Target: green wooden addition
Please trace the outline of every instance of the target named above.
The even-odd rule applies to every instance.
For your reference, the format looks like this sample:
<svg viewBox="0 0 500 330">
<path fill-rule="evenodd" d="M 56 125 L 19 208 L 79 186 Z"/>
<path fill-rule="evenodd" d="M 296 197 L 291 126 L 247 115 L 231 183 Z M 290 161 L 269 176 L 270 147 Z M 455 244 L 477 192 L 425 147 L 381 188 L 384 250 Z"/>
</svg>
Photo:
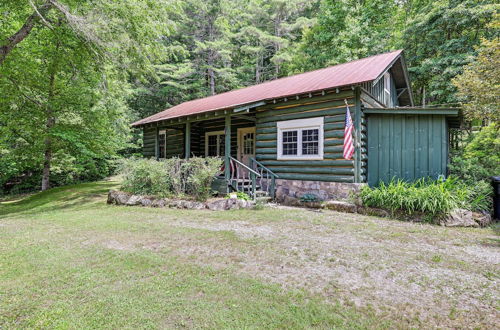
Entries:
<svg viewBox="0 0 500 330">
<path fill-rule="evenodd" d="M 448 134 L 449 126 L 448 117 L 456 117 L 458 111 L 453 109 L 442 109 L 438 111 L 415 109 L 409 109 L 402 111 L 398 109 L 374 109 L 364 111 L 368 113 L 368 184 L 376 185 L 381 181 L 386 183 L 395 178 L 411 181 L 424 177 L 438 178 L 447 174 L 448 154 Z"/>
</svg>

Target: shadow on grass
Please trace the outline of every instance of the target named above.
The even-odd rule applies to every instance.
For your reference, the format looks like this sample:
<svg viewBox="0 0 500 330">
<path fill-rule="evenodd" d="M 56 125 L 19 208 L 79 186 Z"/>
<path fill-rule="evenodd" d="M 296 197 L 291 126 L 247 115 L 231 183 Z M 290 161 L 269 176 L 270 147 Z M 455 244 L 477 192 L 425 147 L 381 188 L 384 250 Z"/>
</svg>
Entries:
<svg viewBox="0 0 500 330">
<path fill-rule="evenodd" d="M 97 182 L 85 183 L 54 188 L 49 190 L 31 195 L 18 201 L 5 203 L 0 203 L 0 217 L 20 213 L 31 213 L 72 208 L 85 205 L 95 201 L 100 198 L 105 202 L 106 193 L 111 189 L 117 186 L 117 181 L 99 181 Z"/>
</svg>

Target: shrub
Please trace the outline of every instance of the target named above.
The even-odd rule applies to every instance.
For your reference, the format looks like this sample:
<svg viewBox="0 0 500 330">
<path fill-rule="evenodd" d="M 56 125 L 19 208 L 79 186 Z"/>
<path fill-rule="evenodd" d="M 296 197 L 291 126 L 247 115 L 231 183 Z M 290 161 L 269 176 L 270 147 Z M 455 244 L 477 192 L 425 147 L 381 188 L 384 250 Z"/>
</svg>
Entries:
<svg viewBox="0 0 500 330">
<path fill-rule="evenodd" d="M 379 187 L 374 188 L 366 187 L 363 188 L 360 195 L 362 200 L 365 205 L 387 209 L 393 212 L 397 211 L 401 211 L 408 214 L 419 212 L 435 217 L 440 217 L 455 208 L 464 208 L 474 211 L 487 210 L 489 205 L 488 196 L 485 185 L 469 187 L 462 183 L 457 178 L 451 177 L 446 180 L 439 180 L 421 179 L 411 183 L 398 180 L 394 180 L 387 184 L 381 183 Z"/>
<path fill-rule="evenodd" d="M 480 132 L 474 134 L 464 147 L 459 150 L 454 150 L 452 158 L 449 167 L 451 176 L 458 177 L 468 193 L 468 200 L 463 202 L 472 210 L 490 211 L 492 207 L 492 199 L 493 191 L 489 177 L 500 174 L 500 126 L 497 124 L 492 124 L 482 128 Z"/>
<path fill-rule="evenodd" d="M 194 157 L 188 160 L 178 158 L 174 158 L 161 161 L 149 159 L 129 159 L 123 163 L 121 172 L 124 177 L 122 188 L 126 191 L 137 194 L 149 195 L 153 195 L 161 197 L 169 197 L 174 196 L 178 197 L 191 196 L 199 200 L 205 200 L 210 196 L 211 190 L 211 184 L 215 175 L 219 172 L 222 162 L 219 158 L 213 158 L 209 157 L 205 158 Z"/>
<path fill-rule="evenodd" d="M 171 195 L 171 180 L 166 169 L 165 163 L 150 159 L 130 159 L 124 161 L 121 168 L 121 173 L 123 176 L 122 190 L 136 194 L 149 195 L 153 195 L 161 197 L 166 197 Z"/>
<path fill-rule="evenodd" d="M 479 181 L 474 184 L 468 185 L 466 187 L 467 192 L 468 192 L 466 201 L 464 199 L 464 208 L 474 211 L 490 212 L 493 207 L 493 189 L 490 182 L 484 181 Z"/>
<path fill-rule="evenodd" d="M 208 157 L 204 158 L 196 157 L 185 162 L 183 168 L 185 172 L 183 177 L 186 179 L 186 192 L 192 196 L 199 200 L 205 200 L 211 195 L 211 185 L 215 175 L 219 172 L 222 165 L 222 161 L 220 158 Z"/>
</svg>

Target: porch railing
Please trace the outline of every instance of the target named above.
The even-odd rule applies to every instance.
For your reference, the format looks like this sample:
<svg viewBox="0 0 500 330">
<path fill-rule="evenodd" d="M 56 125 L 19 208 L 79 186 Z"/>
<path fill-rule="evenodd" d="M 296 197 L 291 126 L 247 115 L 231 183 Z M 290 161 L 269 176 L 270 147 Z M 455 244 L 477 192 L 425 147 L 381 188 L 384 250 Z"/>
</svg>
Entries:
<svg viewBox="0 0 500 330">
<path fill-rule="evenodd" d="M 250 195 L 254 199 L 256 198 L 257 184 L 257 179 L 261 175 L 256 171 L 251 168 L 233 157 L 229 157 L 230 161 L 230 178 L 228 184 L 233 190 L 240 192 L 244 192 Z"/>
<path fill-rule="evenodd" d="M 273 199 L 275 198 L 276 180 L 280 177 L 273 172 L 255 159 L 250 157 L 250 167 L 252 168 L 259 174 L 257 178 L 257 183 L 261 190 L 265 192 Z"/>
</svg>

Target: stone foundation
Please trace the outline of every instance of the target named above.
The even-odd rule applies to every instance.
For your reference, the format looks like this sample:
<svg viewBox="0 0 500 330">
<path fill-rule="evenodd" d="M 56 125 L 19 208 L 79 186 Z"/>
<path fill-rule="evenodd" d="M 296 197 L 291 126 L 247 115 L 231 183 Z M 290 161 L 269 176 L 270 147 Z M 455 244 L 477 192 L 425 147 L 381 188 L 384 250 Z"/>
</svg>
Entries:
<svg viewBox="0 0 500 330">
<path fill-rule="evenodd" d="M 334 182 L 312 181 L 277 179 L 276 184 L 277 189 L 276 194 L 277 201 L 283 201 L 286 195 L 287 196 L 299 199 L 306 194 L 314 194 L 321 200 L 344 200 L 349 199 L 351 195 L 359 193 L 362 186 L 367 185 L 363 183 L 348 183 Z"/>
</svg>

